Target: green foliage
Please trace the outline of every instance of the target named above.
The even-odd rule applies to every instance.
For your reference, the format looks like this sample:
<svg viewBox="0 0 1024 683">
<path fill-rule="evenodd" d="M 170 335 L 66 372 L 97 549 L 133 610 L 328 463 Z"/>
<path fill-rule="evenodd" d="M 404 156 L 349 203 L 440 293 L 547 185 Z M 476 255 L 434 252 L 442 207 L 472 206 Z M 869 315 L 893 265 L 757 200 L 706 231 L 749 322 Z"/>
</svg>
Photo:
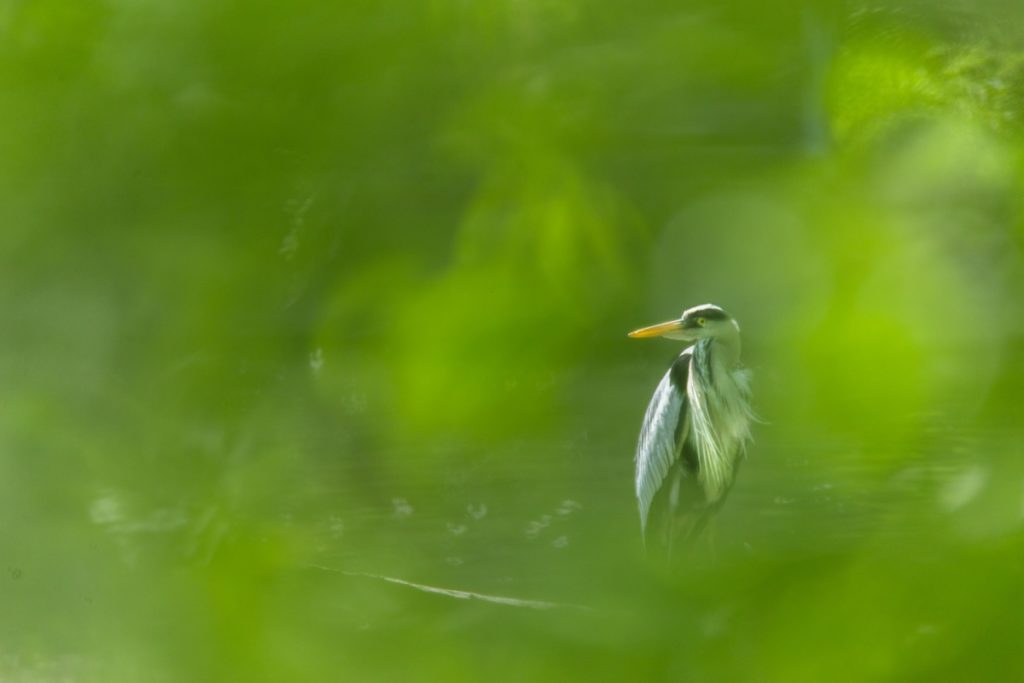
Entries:
<svg viewBox="0 0 1024 683">
<path fill-rule="evenodd" d="M 1024 469 L 1017 407 L 1024 379 L 1021 333 L 1024 59 L 1019 28 L 1024 12 L 1013 4 L 669 2 L 269 2 L 77 1 L 0 3 L 0 470 L 0 680 L 707 680 L 714 681 L 1015 680 L 1024 676 L 1020 645 Z M 755 370 L 756 442 L 719 521 L 714 549 L 701 546 L 669 573 L 642 560 L 631 487 L 633 446 L 644 405 L 676 347 L 630 341 L 624 333 L 708 300 L 725 306 L 743 325 L 744 361 Z M 487 595 L 557 602 L 549 611 L 423 591 L 381 576 Z"/>
</svg>

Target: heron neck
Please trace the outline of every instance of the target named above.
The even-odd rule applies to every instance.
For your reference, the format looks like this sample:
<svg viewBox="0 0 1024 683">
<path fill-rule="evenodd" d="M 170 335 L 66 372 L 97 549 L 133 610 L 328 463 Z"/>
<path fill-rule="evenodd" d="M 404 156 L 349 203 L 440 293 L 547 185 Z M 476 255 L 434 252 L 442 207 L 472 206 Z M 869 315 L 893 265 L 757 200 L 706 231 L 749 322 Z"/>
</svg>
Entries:
<svg viewBox="0 0 1024 683">
<path fill-rule="evenodd" d="M 713 355 L 715 361 L 727 368 L 733 368 L 739 363 L 741 347 L 739 332 L 738 330 L 731 330 L 710 340 L 710 345 L 714 350 Z"/>
</svg>

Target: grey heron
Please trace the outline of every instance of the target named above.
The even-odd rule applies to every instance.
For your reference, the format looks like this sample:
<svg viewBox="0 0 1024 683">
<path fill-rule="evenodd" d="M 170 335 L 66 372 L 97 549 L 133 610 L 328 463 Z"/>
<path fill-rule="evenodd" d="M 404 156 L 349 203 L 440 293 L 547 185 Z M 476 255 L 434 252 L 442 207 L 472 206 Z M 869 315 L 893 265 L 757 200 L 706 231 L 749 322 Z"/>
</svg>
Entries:
<svg viewBox="0 0 1024 683">
<path fill-rule="evenodd" d="M 644 415 L 637 448 L 635 482 L 642 533 L 647 547 L 659 536 L 669 557 L 676 542 L 686 542 L 698 536 L 713 514 L 723 502 L 734 481 L 750 435 L 750 425 L 755 418 L 750 403 L 750 372 L 740 366 L 740 330 L 736 321 L 720 307 L 711 303 L 688 308 L 678 319 L 642 328 L 629 333 L 632 338 L 664 337 L 691 343 L 674 361 L 659 383 Z M 657 531 L 652 531 L 652 516 L 658 516 Z"/>
</svg>

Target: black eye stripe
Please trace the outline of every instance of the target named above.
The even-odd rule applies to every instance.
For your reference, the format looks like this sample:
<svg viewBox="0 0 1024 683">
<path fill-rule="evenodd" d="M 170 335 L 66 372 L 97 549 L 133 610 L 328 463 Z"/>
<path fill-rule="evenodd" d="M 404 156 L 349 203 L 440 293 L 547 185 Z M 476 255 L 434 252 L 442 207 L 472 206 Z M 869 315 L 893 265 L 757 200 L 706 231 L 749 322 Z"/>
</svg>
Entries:
<svg viewBox="0 0 1024 683">
<path fill-rule="evenodd" d="M 706 307 L 693 310 L 687 311 L 687 317 L 693 319 L 704 318 L 708 320 L 728 320 L 729 318 L 728 314 L 716 307 Z"/>
</svg>

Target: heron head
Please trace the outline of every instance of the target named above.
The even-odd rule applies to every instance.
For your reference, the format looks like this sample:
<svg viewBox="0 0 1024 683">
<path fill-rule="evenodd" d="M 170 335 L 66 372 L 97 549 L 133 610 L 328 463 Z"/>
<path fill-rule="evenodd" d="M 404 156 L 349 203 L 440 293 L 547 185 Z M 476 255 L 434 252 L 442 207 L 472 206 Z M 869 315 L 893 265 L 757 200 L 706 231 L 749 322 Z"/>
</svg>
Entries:
<svg viewBox="0 0 1024 683">
<path fill-rule="evenodd" d="M 720 338 L 739 334 L 739 327 L 735 320 L 723 309 L 713 304 L 703 304 L 685 310 L 678 319 L 646 327 L 630 332 L 629 336 L 635 338 L 662 337 L 690 342 L 695 342 L 705 338 Z"/>
</svg>

